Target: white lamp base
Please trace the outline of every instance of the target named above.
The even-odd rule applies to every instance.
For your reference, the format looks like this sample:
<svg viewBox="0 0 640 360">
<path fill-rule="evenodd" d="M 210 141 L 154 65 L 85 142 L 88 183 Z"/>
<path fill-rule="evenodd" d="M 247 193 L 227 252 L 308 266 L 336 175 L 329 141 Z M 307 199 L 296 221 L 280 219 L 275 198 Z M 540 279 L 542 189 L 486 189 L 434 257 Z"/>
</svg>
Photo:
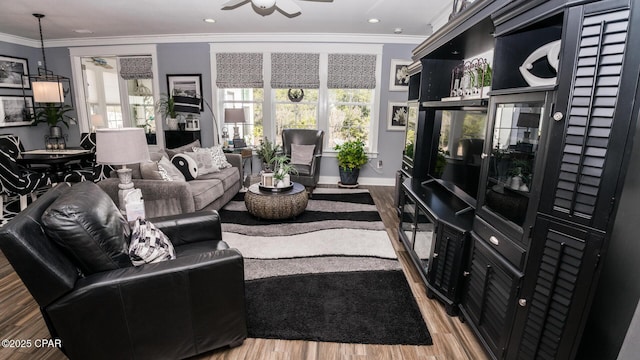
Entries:
<svg viewBox="0 0 640 360">
<path fill-rule="evenodd" d="M 119 208 L 122 214 L 126 216 L 125 201 L 124 200 L 129 193 L 134 190 L 134 185 L 132 181 L 132 169 L 128 168 L 123 164 L 123 168 L 116 170 L 116 171 L 120 180 L 120 184 L 118 184 L 119 191 L 118 192 Z"/>
</svg>

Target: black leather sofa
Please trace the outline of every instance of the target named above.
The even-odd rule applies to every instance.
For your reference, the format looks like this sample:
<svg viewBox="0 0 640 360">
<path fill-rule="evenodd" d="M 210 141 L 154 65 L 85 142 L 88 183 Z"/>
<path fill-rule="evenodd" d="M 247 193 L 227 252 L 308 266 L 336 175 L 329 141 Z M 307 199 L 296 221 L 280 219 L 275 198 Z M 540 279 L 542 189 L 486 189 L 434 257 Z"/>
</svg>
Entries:
<svg viewBox="0 0 640 360">
<path fill-rule="evenodd" d="M 221 347 L 240 345 L 247 336 L 244 285 L 243 258 L 237 250 L 231 249 L 221 239 L 220 220 L 216 211 L 210 211 L 149 219 L 171 239 L 177 254 L 177 259 L 135 267 L 132 266 L 83 275 L 66 250 L 47 236 L 41 218 L 46 209 L 57 199 L 72 188 L 63 183 L 50 190 L 0 229 L 0 247 L 38 304 L 53 339 L 61 339 L 63 352 L 71 359 L 181 359 Z M 84 199 L 96 199 L 92 194 L 85 194 Z M 101 191 L 95 184 L 90 183 L 97 191 Z M 103 207 L 98 201 L 93 207 Z"/>
</svg>

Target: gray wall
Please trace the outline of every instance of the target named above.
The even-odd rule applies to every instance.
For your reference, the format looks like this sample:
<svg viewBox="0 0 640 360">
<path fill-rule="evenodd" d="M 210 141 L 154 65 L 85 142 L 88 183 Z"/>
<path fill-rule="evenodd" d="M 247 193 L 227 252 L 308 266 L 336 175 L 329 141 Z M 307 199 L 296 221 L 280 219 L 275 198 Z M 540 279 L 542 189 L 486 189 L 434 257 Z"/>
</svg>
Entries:
<svg viewBox="0 0 640 360">
<path fill-rule="evenodd" d="M 361 177 L 372 178 L 392 184 L 396 171 L 401 167 L 401 153 L 403 145 L 404 131 L 386 131 L 388 101 L 406 101 L 408 92 L 389 91 L 389 67 L 392 59 L 410 59 L 414 45 L 385 44 L 383 48 L 380 106 L 379 111 L 378 158 L 370 161 L 361 171 Z M 160 93 L 167 93 L 166 74 L 202 74 L 203 95 L 205 99 L 211 99 L 212 85 L 212 78 L 208 43 L 172 43 L 170 44 L 157 44 Z M 41 124 L 36 127 L 22 127 L 0 128 L 0 134 L 11 133 L 20 136 L 26 149 L 41 148 L 48 129 L 46 125 Z M 0 42 L 0 54 L 10 56 L 29 58 L 29 70 L 33 73 L 37 71 L 37 61 L 41 60 L 41 49 Z M 68 48 L 46 48 L 48 68 L 58 74 L 71 77 L 71 66 Z M 201 115 L 201 133 L 203 146 L 212 146 L 216 135 L 214 131 L 211 112 L 205 104 L 205 110 Z M 333 157 L 325 157 L 322 163 L 321 176 L 338 177 L 337 160 Z M 69 130 L 63 128 L 63 132 L 69 134 L 69 145 L 73 146 L 79 144 L 79 127 L 73 124 Z M 21 94 L 19 90 L 0 89 L 0 95 Z M 383 166 L 380 170 L 376 168 L 377 160 L 383 160 Z M 261 168 L 256 160 L 253 168 L 257 171 Z"/>
</svg>

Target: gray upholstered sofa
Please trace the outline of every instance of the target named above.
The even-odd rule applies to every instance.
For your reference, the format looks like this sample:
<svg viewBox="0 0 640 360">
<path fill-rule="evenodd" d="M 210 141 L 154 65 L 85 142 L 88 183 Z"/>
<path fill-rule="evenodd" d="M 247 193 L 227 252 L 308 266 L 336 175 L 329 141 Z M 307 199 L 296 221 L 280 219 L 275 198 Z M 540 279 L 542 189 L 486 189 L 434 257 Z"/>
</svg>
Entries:
<svg viewBox="0 0 640 360">
<path fill-rule="evenodd" d="M 168 181 L 143 179 L 139 165 L 128 166 L 133 169 L 132 175 L 135 188 L 141 189 L 145 206 L 146 218 L 187 213 L 202 210 L 219 210 L 237 194 L 241 187 L 242 158 L 240 154 L 225 154 L 228 162 L 233 166 L 220 171 L 199 176 L 195 179 L 188 181 Z M 97 183 L 117 204 L 118 202 L 118 190 L 119 178 L 110 178 Z M 190 144 L 182 148 L 174 149 L 159 149 L 150 147 L 151 160 L 157 161 L 164 152 L 169 159 L 175 154 L 185 150 L 190 151 Z"/>
</svg>

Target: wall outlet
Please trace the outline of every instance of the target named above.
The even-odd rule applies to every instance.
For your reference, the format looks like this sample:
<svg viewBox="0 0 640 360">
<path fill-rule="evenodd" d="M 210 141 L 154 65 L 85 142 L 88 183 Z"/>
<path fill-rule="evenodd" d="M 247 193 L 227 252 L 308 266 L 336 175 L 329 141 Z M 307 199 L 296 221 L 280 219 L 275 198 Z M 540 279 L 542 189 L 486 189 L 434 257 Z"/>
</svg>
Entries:
<svg viewBox="0 0 640 360">
<path fill-rule="evenodd" d="M 383 162 L 382 160 L 378 160 L 377 163 L 377 168 L 379 169 L 383 167 Z"/>
</svg>

